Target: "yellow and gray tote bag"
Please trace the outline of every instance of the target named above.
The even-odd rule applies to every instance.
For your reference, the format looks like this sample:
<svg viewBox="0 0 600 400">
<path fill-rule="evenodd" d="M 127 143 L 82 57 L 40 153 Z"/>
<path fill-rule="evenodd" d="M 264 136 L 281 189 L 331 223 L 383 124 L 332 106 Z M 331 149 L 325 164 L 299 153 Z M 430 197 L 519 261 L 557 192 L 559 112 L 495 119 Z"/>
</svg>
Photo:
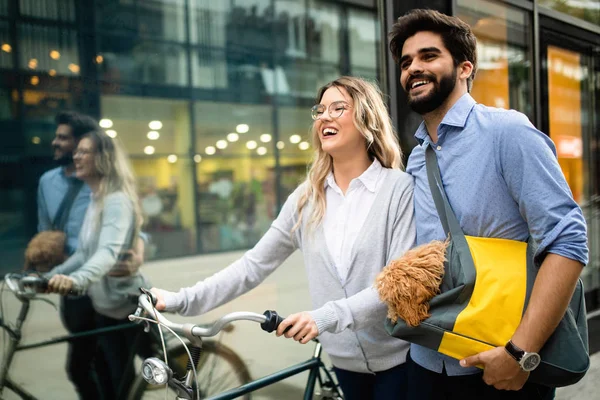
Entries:
<svg viewBox="0 0 600 400">
<path fill-rule="evenodd" d="M 415 327 L 407 326 L 400 318 L 396 323 L 386 320 L 386 328 L 391 335 L 429 348 L 457 359 L 461 359 L 506 344 L 516 330 L 526 309 L 538 268 L 534 261 L 535 248 L 532 242 L 527 243 L 513 240 L 465 236 L 451 207 L 444 191 L 435 153 L 429 145 L 426 151 L 426 163 L 430 187 L 445 233 L 451 238 L 446 253 L 445 275 L 441 285 L 441 292 L 430 301 L 430 317 Z M 588 339 L 583 287 L 580 279 L 567 311 L 557 328 L 540 352 L 542 362 L 531 374 L 529 380 L 541 384 L 553 387 L 570 385 L 580 380 L 589 368 Z"/>
</svg>

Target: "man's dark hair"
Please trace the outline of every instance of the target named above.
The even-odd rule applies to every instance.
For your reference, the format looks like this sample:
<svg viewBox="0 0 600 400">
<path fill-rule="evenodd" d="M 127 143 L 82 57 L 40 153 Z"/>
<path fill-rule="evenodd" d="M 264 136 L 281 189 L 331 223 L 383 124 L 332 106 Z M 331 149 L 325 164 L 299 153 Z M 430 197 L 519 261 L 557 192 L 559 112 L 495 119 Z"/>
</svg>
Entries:
<svg viewBox="0 0 600 400">
<path fill-rule="evenodd" d="M 60 124 L 68 125 L 71 129 L 72 134 L 75 139 L 78 140 L 87 133 L 100 129 L 98 122 L 93 118 L 89 116 L 73 111 L 63 111 L 56 115 L 55 120 L 56 125 L 62 125 Z"/>
<path fill-rule="evenodd" d="M 453 58 L 455 68 L 460 62 L 469 61 L 473 64 L 473 70 L 471 75 L 467 81 L 468 91 L 471 90 L 473 80 L 477 70 L 477 61 L 476 38 L 468 24 L 456 17 L 446 15 L 435 10 L 423 9 L 414 9 L 399 18 L 392 28 L 389 34 L 390 44 L 390 50 L 395 61 L 398 63 L 402 55 L 402 49 L 406 40 L 419 32 L 427 31 L 436 33 L 440 35 L 445 46 L 451 54 Z"/>
</svg>

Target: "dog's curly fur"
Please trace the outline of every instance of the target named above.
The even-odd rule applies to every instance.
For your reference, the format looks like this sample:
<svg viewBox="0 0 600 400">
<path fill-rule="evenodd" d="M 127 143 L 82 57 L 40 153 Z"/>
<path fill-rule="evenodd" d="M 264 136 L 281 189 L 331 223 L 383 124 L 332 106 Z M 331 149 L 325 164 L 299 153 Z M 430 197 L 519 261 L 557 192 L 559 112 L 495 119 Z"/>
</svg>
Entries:
<svg viewBox="0 0 600 400">
<path fill-rule="evenodd" d="M 34 270 L 38 272 L 48 272 L 54 267 L 64 262 L 67 257 L 65 253 L 65 234 L 61 231 L 44 231 L 37 234 L 32 238 L 27 247 L 25 253 L 25 259 L 24 270 Z"/>
<path fill-rule="evenodd" d="M 445 253 L 448 242 L 434 241 L 407 251 L 401 258 L 393 261 L 383 269 L 376 279 L 376 286 L 382 301 L 388 305 L 388 318 L 395 323 L 399 318 L 403 320 L 410 326 L 416 326 L 429 317 L 429 301 L 437 294 L 444 274 Z"/>
</svg>

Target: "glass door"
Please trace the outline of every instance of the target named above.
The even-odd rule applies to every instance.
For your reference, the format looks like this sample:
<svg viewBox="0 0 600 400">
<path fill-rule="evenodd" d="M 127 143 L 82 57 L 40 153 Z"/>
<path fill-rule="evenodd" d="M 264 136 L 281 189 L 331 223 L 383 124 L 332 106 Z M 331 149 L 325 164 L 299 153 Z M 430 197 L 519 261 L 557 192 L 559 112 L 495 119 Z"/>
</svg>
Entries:
<svg viewBox="0 0 600 400">
<path fill-rule="evenodd" d="M 588 226 L 588 234 L 590 253 L 590 261 L 582 275 L 591 308 L 600 308 L 598 293 L 600 285 L 600 203 L 599 176 L 600 168 L 598 111 L 599 99 L 598 93 L 599 69 L 598 53 L 591 44 L 573 39 L 568 39 L 551 31 L 542 31 L 541 62 L 541 86 L 543 121 L 543 131 L 549 135 L 556 145 L 558 160 L 575 199 L 582 207 Z"/>
</svg>

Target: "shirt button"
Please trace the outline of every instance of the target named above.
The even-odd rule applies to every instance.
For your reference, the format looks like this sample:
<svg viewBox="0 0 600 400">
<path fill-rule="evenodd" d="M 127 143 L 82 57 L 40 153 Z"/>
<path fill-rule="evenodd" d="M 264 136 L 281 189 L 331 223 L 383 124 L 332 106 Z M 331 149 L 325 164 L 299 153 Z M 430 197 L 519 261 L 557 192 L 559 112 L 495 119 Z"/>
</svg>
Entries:
<svg viewBox="0 0 600 400">
<path fill-rule="evenodd" d="M 439 151 L 443 148 L 442 147 L 438 145 L 437 148 L 438 152 Z"/>
</svg>

